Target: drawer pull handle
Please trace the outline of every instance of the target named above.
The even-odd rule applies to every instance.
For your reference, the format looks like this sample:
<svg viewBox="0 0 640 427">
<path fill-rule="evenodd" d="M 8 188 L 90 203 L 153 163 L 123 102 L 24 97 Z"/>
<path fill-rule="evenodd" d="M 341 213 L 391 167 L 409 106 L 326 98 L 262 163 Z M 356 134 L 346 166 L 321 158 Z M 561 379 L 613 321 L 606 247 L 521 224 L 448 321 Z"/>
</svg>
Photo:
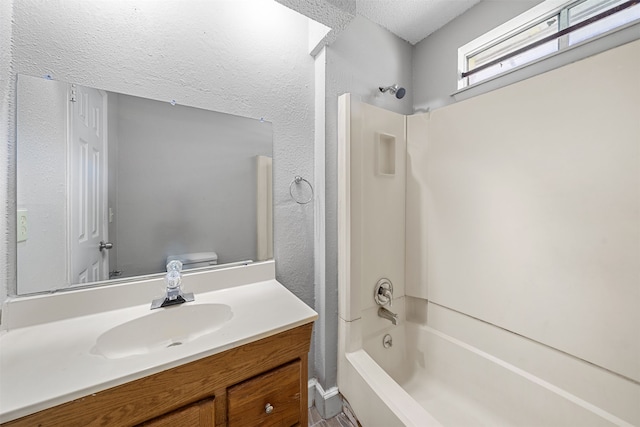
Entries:
<svg viewBox="0 0 640 427">
<path fill-rule="evenodd" d="M 270 403 L 267 403 L 265 406 L 265 410 L 266 414 L 271 414 L 273 412 L 274 408 Z"/>
</svg>

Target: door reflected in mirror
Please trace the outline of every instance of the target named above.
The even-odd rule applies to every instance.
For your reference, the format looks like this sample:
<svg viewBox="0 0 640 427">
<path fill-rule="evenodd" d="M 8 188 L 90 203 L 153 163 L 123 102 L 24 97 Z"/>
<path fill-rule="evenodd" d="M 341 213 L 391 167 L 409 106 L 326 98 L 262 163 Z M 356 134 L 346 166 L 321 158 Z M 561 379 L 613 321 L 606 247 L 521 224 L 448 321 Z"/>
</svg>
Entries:
<svg viewBox="0 0 640 427">
<path fill-rule="evenodd" d="M 17 290 L 21 295 L 95 283 L 112 283 L 111 279 L 121 279 L 164 272 L 168 257 L 183 259 L 187 268 L 266 260 L 273 257 L 272 204 L 272 125 L 268 122 L 61 82 L 19 75 L 17 95 Z"/>
</svg>

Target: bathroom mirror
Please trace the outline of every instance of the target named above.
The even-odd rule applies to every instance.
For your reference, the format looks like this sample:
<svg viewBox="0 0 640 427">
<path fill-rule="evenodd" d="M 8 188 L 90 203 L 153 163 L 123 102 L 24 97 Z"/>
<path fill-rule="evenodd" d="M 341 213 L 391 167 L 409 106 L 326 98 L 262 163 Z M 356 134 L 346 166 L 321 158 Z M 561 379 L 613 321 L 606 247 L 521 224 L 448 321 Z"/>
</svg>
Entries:
<svg viewBox="0 0 640 427">
<path fill-rule="evenodd" d="M 17 89 L 17 291 L 19 295 L 51 291 L 88 284 L 104 284 L 133 277 L 162 273 L 170 256 L 183 259 L 186 268 L 251 262 L 272 258 L 272 125 L 268 122 L 154 100 L 19 74 Z"/>
</svg>

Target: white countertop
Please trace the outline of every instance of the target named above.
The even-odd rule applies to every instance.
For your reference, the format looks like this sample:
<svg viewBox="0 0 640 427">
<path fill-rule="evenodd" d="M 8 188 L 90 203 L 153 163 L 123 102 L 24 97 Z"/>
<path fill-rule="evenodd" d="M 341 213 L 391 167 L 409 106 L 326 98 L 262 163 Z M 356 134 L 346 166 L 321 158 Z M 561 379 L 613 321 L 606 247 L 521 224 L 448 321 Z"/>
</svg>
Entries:
<svg viewBox="0 0 640 427">
<path fill-rule="evenodd" d="M 186 304 L 212 303 L 225 304 L 231 307 L 233 315 L 220 329 L 190 342 L 151 353 L 117 359 L 109 359 L 91 352 L 99 335 L 115 326 L 150 313 L 150 299 L 143 304 L 125 307 L 16 328 L 0 332 L 0 422 L 5 422 L 137 379 L 279 333 L 315 320 L 318 314 L 274 279 L 250 283 L 230 281 L 228 288 L 213 276 L 209 279 L 205 275 L 198 279 L 202 284 L 195 287 L 201 290 L 209 280 L 214 284 L 209 292 L 195 292 L 195 302 Z M 65 303 L 58 305 L 58 310 L 65 310 Z M 121 288 L 119 298 L 126 297 Z M 185 281 L 185 291 L 192 291 L 187 286 Z M 149 288 L 157 288 L 156 282 Z M 84 298 L 92 298 L 89 292 Z"/>
</svg>

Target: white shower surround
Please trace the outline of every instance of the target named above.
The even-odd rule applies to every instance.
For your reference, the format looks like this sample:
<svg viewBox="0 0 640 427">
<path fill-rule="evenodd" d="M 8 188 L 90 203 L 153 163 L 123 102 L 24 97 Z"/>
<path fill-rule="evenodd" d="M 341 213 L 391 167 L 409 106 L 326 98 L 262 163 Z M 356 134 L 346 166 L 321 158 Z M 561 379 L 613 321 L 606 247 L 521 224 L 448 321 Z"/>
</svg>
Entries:
<svg viewBox="0 0 640 427">
<path fill-rule="evenodd" d="M 640 113 L 640 87 L 625 85 L 626 76 L 639 74 L 640 40 L 498 91 L 427 114 L 408 117 L 406 228 L 406 283 L 395 284 L 393 310 L 400 314 L 398 327 L 379 317 L 372 297 L 373 283 L 356 279 L 352 257 L 363 263 L 362 270 L 380 267 L 356 251 L 371 251 L 367 245 L 353 240 L 351 227 L 364 218 L 350 216 L 363 202 L 350 198 L 359 193 L 388 197 L 386 191 L 356 188 L 351 180 L 363 169 L 360 159 L 352 160 L 353 126 L 362 129 L 361 109 L 380 110 L 372 106 L 357 105 L 355 122 L 349 120 L 352 102 L 347 94 L 340 99 L 340 268 L 339 284 L 340 298 L 338 385 L 364 426 L 491 425 L 640 425 L 640 341 L 638 337 L 640 295 L 636 284 L 639 271 L 640 171 L 639 123 L 631 118 Z M 512 111 L 520 111 L 532 124 L 519 129 L 493 125 L 479 132 L 509 135 L 480 145 L 460 129 L 479 129 L 477 125 L 502 109 L 506 123 Z M 564 111 L 578 111 L 576 134 L 564 133 L 564 139 L 536 140 L 533 129 L 546 122 L 548 131 L 566 132 Z M 384 334 L 391 333 L 394 344 L 390 350 L 381 345 Z M 375 234 L 390 219 L 382 217 L 371 222 L 379 226 L 367 233 Z M 391 251 L 386 253 L 390 264 L 404 263 Z M 585 101 L 597 98 L 601 110 Z M 605 125 L 587 128 L 583 124 L 600 122 Z M 513 248 L 521 240 L 523 252 Z M 366 216 L 376 216 L 376 211 L 366 210 Z"/>
</svg>

